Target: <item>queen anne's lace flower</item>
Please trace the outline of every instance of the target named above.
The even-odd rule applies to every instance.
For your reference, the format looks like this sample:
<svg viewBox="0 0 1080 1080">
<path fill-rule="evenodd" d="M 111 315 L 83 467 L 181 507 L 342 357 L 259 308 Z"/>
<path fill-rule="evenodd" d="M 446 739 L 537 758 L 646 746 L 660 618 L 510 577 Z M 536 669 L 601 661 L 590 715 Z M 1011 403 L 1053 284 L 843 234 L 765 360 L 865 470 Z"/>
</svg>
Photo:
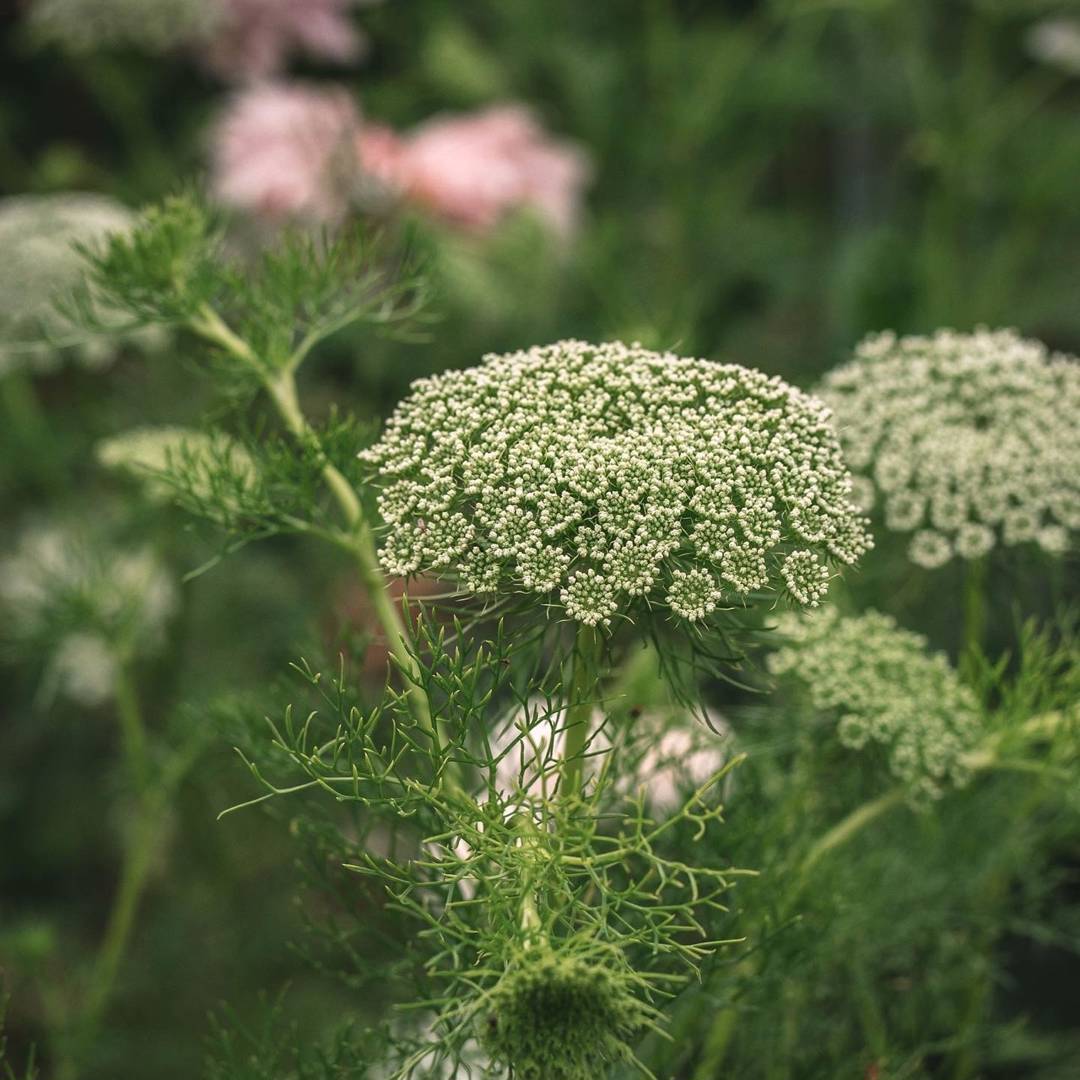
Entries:
<svg viewBox="0 0 1080 1080">
<path fill-rule="evenodd" d="M 151 652 L 163 643 L 165 627 L 176 606 L 177 594 L 173 579 L 150 549 L 125 550 L 101 549 L 91 545 L 86 537 L 50 524 L 24 532 L 14 552 L 0 563 L 0 606 L 4 620 L 4 635 L 12 645 L 23 645 L 46 655 L 46 691 L 60 692 L 85 705 L 98 705 L 113 693 L 117 666 L 126 655 Z"/>
<path fill-rule="evenodd" d="M 899 627 L 891 617 L 874 611 L 843 618 L 833 608 L 806 615 L 784 615 L 777 629 L 789 642 L 769 657 L 769 671 L 793 680 L 805 689 L 814 708 L 837 716 L 839 738 L 844 745 L 857 750 L 873 742 L 885 748 L 891 771 L 918 795 L 936 797 L 949 785 L 963 785 L 970 771 L 964 760 L 980 736 L 980 714 L 974 694 L 963 685 L 943 654 L 929 652 L 926 638 Z"/>
<path fill-rule="evenodd" d="M 1007 545 L 1032 542 L 1055 554 L 1068 544 L 1068 534 L 1080 528 L 1080 367 L 1075 358 L 1049 352 L 1041 343 L 1020 338 L 1013 330 L 980 330 L 968 335 L 942 329 L 931 337 L 897 337 L 889 332 L 871 336 L 859 345 L 852 361 L 828 374 L 819 393 L 832 408 L 849 466 L 873 484 L 877 507 L 888 530 L 913 533 L 908 552 L 912 561 L 929 569 L 943 565 L 955 555 L 971 560 L 986 554 L 999 541 Z"/>
<path fill-rule="evenodd" d="M 380 511 L 389 528 L 381 557 L 390 574 L 456 573 L 466 589 L 556 592 L 569 617 L 588 625 L 602 623 L 637 600 L 664 604 L 683 619 L 702 619 L 723 602 L 746 603 L 754 594 L 787 591 L 800 603 L 815 605 L 824 591 L 829 562 L 854 563 L 870 544 L 865 524 L 849 501 L 850 481 L 823 405 L 780 380 L 740 366 L 652 353 L 638 346 L 568 341 L 503 356 L 489 356 L 477 367 L 418 381 L 389 421 L 382 439 L 361 457 L 381 471 Z"/>
<path fill-rule="evenodd" d="M 220 23 L 223 13 L 216 0 L 32 0 L 28 15 L 30 26 L 37 36 L 73 52 L 83 52 L 112 47 L 134 47 L 152 53 L 167 52 L 207 37 Z"/>
<path fill-rule="evenodd" d="M 84 261 L 73 244 L 92 245 L 111 233 L 129 229 L 135 220 L 130 211 L 104 196 L 74 193 L 51 195 L 22 195 L 0 200 L 0 325 L 0 374 L 23 366 L 42 371 L 56 366 L 60 355 L 52 343 L 73 339 L 69 353 L 88 367 L 103 367 L 112 362 L 119 349 L 122 337 L 102 335 L 87 338 L 56 310 L 56 301 L 82 282 Z M 161 331 L 155 329 L 124 335 L 122 339 L 148 347 L 161 345 L 163 338 Z M 120 327 L 123 317 L 100 309 L 95 312 L 100 321 Z"/>
<path fill-rule="evenodd" d="M 1080 76 L 1080 18 L 1062 16 L 1042 20 L 1031 26 L 1025 36 L 1028 54 L 1041 62 L 1058 68 L 1071 75 Z"/>
</svg>

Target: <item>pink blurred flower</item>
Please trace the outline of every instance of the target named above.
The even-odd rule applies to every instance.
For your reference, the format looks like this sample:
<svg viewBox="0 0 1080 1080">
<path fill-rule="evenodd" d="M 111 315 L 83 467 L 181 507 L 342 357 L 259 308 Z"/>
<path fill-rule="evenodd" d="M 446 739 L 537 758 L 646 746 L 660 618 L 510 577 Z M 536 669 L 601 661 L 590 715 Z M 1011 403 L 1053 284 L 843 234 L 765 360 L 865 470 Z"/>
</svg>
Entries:
<svg viewBox="0 0 1080 1080">
<path fill-rule="evenodd" d="M 363 39 L 350 19 L 346 9 L 355 5 L 358 0 L 215 0 L 221 10 L 220 21 L 206 57 L 207 65 L 217 74 L 231 82 L 264 78 L 280 72 L 293 52 L 303 52 L 316 59 L 344 62 L 355 59 L 361 52 Z"/>
<path fill-rule="evenodd" d="M 337 88 L 325 89 L 295 83 L 261 85 L 237 94 L 219 121 L 213 136 L 212 188 L 220 201 L 272 222 L 294 217 L 316 222 L 332 222 L 341 218 L 347 210 L 356 170 L 353 149 L 359 128 L 359 112 L 347 91 Z"/>
<path fill-rule="evenodd" d="M 362 169 L 392 191 L 460 227 L 477 231 L 489 230 L 508 210 L 520 207 L 534 208 L 563 238 L 572 233 L 578 217 L 582 190 L 591 172 L 585 152 L 571 143 L 550 138 L 526 107 L 501 104 L 473 114 L 444 116 L 431 120 L 403 137 L 380 125 L 365 125 L 356 144 Z"/>
</svg>

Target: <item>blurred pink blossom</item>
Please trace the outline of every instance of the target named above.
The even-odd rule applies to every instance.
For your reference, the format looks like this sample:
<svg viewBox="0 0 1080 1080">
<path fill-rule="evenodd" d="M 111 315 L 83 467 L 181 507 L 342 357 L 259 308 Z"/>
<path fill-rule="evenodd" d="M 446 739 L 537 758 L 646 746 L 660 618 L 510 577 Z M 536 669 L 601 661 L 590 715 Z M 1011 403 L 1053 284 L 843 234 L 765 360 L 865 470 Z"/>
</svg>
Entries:
<svg viewBox="0 0 1080 1080">
<path fill-rule="evenodd" d="M 230 81 L 244 81 L 268 77 L 280 72 L 293 52 L 302 52 L 316 59 L 344 62 L 355 59 L 361 52 L 363 40 L 346 11 L 358 0 L 215 0 L 222 12 L 206 58 L 207 65 L 217 74 Z"/>
<path fill-rule="evenodd" d="M 347 210 L 355 173 L 354 145 L 359 129 L 359 113 L 349 94 L 341 88 L 323 89 L 303 84 L 263 84 L 237 94 L 220 119 L 213 136 L 212 190 L 225 203 L 272 222 L 296 217 L 316 222 L 332 222 L 341 218 Z"/>
<path fill-rule="evenodd" d="M 394 192 L 458 226 L 477 231 L 489 230 L 510 208 L 532 207 L 564 238 L 572 233 L 578 217 L 582 190 L 591 173 L 586 154 L 574 144 L 549 137 L 526 107 L 502 104 L 474 113 L 434 118 L 403 137 L 381 125 L 365 124 L 356 145 L 362 169 Z"/>
</svg>

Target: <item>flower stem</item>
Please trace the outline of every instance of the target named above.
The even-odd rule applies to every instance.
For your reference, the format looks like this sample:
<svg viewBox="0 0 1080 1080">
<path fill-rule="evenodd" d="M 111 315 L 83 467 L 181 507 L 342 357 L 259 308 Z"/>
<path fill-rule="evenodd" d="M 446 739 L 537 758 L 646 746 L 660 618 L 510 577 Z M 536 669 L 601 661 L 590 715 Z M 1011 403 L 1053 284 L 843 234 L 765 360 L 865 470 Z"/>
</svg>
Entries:
<svg viewBox="0 0 1080 1080">
<path fill-rule="evenodd" d="M 107 921 L 105 934 L 94 961 L 87 990 L 73 1035 L 71 1059 L 62 1063 L 60 1074 L 66 1077 L 77 1075 L 76 1063 L 95 1037 L 110 1002 L 153 862 L 154 853 L 160 842 L 168 796 L 183 769 L 154 789 L 150 787 L 147 771 L 146 735 L 136 691 L 127 666 L 122 663 L 118 669 L 114 690 L 125 761 L 136 793 L 138 806 L 136 826 L 123 849 L 119 883 Z"/>
<path fill-rule="evenodd" d="M 65 476 L 57 457 L 56 440 L 50 435 L 48 423 L 31 378 L 25 371 L 16 369 L 0 376 L 0 395 L 7 421 L 6 427 L 11 439 L 16 460 L 21 460 L 37 481 L 54 496 L 63 494 L 65 487 Z"/>
<path fill-rule="evenodd" d="M 988 561 L 986 555 L 966 562 L 964 576 L 964 634 L 960 662 L 960 672 L 970 685 L 977 674 L 985 643 L 987 616 L 986 597 L 987 593 Z"/>
<path fill-rule="evenodd" d="M 784 909 L 794 906 L 806 885 L 810 872 L 823 857 L 847 843 L 864 828 L 904 801 L 908 792 L 902 787 L 898 787 L 858 807 L 827 832 L 810 848 L 796 872 L 792 890 L 784 899 Z M 738 1013 L 736 1006 L 732 1004 L 719 1011 L 707 1038 L 700 1063 L 692 1080 L 704 1080 L 721 1075 L 721 1068 L 733 1037 Z M 965 760 L 973 774 L 1005 766 L 998 753 L 1003 736 L 998 734 L 988 738 L 980 748 L 969 753 Z M 1048 737 L 1059 730 L 1069 717 L 1057 711 L 1037 715 L 1020 726 L 1016 733 L 1026 738 Z M 976 1022 L 984 1005 L 981 991 L 974 993 L 967 1022 L 969 1027 Z M 965 1053 L 961 1051 L 955 1077 L 959 1080 L 970 1080 L 970 1063 Z M 752 958 L 746 958 L 735 969 L 742 975 L 752 977 L 756 970 Z"/>
<path fill-rule="evenodd" d="M 388 594 L 386 581 L 379 565 L 373 532 L 365 517 L 361 503 L 351 484 L 332 462 L 324 459 L 321 466 L 323 480 L 336 501 L 351 534 L 351 549 L 357 561 L 361 581 L 386 636 L 388 646 L 408 681 L 407 695 L 414 716 L 426 732 L 434 738 L 436 730 L 432 720 L 428 698 L 419 681 L 420 671 L 418 663 L 411 651 L 403 618 Z M 268 369 L 247 343 L 234 332 L 209 305 L 204 304 L 191 324 L 193 331 L 223 349 L 257 373 L 287 429 L 298 439 L 312 440 L 314 434 L 300 406 L 295 378 L 295 364 L 276 372 Z"/>
<path fill-rule="evenodd" d="M 594 627 L 578 624 L 571 661 L 571 676 L 566 712 L 562 773 L 562 797 L 574 797 L 580 794 L 592 714 L 596 704 L 599 681 L 599 666 L 602 644 L 600 632 Z"/>
<path fill-rule="evenodd" d="M 105 935 L 95 961 L 80 1023 L 84 1036 L 91 1036 L 97 1030 L 112 995 L 120 965 L 124 956 L 152 864 L 155 850 L 159 842 L 163 808 L 154 800 L 146 799 L 139 812 L 139 820 L 133 837 L 126 848 L 118 887 L 108 921 Z"/>
<path fill-rule="evenodd" d="M 845 843 L 867 825 L 904 801 L 907 793 L 904 788 L 898 787 L 875 799 L 861 805 L 821 837 L 813 846 L 803 860 L 800 870 L 800 878 L 805 875 L 829 852 Z"/>
<path fill-rule="evenodd" d="M 146 735 L 135 687 L 127 663 L 120 662 L 115 678 L 114 693 L 125 758 L 135 790 L 141 795 L 146 784 L 147 755 L 146 750 Z"/>
</svg>

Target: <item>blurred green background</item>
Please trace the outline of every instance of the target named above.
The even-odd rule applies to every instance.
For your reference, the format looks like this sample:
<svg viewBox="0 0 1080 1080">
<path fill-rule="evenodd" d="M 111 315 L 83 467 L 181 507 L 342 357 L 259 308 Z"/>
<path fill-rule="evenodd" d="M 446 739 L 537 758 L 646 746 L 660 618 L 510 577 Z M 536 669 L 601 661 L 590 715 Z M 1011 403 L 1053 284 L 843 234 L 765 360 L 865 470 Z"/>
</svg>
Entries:
<svg viewBox="0 0 1080 1080">
<path fill-rule="evenodd" d="M 435 114 L 513 100 L 530 105 L 550 132 L 579 143 L 593 163 L 579 230 L 565 247 L 524 217 L 510 217 L 481 240 L 425 225 L 434 293 L 425 340 L 407 343 L 345 333 L 305 369 L 303 392 L 315 416 L 335 404 L 372 419 L 383 417 L 416 375 L 475 363 L 480 355 L 570 336 L 622 339 L 755 366 L 808 388 L 868 330 L 1009 325 L 1065 351 L 1080 351 L 1080 5 L 1029 0 L 621 0 L 592 4 L 569 0 L 389 0 L 349 12 L 368 40 L 365 58 L 347 66 L 294 62 L 290 76 L 350 88 L 364 115 L 406 129 Z M 258 992 L 292 984 L 292 1012 L 310 1030 L 357 1004 L 297 955 L 296 850 L 277 821 L 258 810 L 215 821 L 216 812 L 246 795 L 245 776 L 216 722 L 221 694 L 262 691 L 305 646 L 325 645 L 356 603 L 342 562 L 297 540 L 253 546 L 185 586 L 166 654 L 139 671 L 149 727 L 207 731 L 199 766 L 182 785 L 89 1078 L 192 1077 L 202 1067 L 208 1012 L 223 1000 L 254 1014 Z M 0 680 L 0 970 L 12 1001 L 7 1025 L 15 1062 L 37 1041 L 48 1059 L 49 1016 L 72 993 L 109 910 L 127 809 L 109 709 L 41 702 L 33 659 L 7 657 Z M 232 92 L 179 48 L 151 56 L 133 47 L 69 51 L 34 40 L 18 3 L 0 13 L 0 194 L 101 191 L 134 208 L 206 177 L 211 126 Z M 217 400 L 178 343 L 160 357 L 125 356 L 105 373 L 73 367 L 27 379 L 0 379 L 0 531 L 6 551 L 25 522 L 57 513 L 121 522 L 120 536 L 151 540 L 180 578 L 215 550 L 180 514 L 134 503 L 128 488 L 99 469 L 92 449 L 100 439 L 143 423 L 199 423 Z M 1075 18 L 1076 39 L 1049 56 L 1032 34 L 1042 20 Z M 1036 968 L 1019 991 L 1058 977 L 1074 997 L 1076 971 Z"/>
</svg>

